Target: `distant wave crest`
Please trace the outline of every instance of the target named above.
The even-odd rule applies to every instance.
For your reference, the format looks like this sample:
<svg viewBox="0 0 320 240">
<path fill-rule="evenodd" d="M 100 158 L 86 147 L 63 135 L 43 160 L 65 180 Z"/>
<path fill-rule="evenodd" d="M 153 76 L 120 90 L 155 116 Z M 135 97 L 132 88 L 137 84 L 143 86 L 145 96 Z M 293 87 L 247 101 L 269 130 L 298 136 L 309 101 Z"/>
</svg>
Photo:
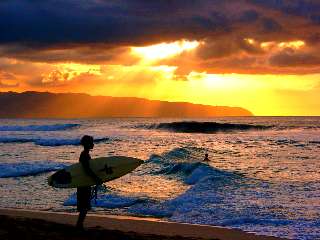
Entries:
<svg viewBox="0 0 320 240">
<path fill-rule="evenodd" d="M 0 137 L 0 143 L 26 143 L 28 142 L 33 143 L 40 146 L 65 146 L 72 145 L 77 146 L 75 145 L 80 145 L 80 140 L 79 138 L 73 139 L 69 139 L 49 138 L 34 138 L 14 137 Z M 101 137 L 103 138 L 98 138 L 94 139 L 94 142 L 97 143 L 105 142 L 109 140 L 111 140 L 107 137 Z"/>
<path fill-rule="evenodd" d="M 0 163 L 0 167 L 1 171 L 0 174 L 0 178 L 17 177 L 27 176 L 31 176 L 47 172 L 54 171 L 61 169 L 67 166 L 67 165 L 62 163 L 46 162 L 33 162 L 31 163 L 27 162 L 23 162 L 21 163 Z"/>
<path fill-rule="evenodd" d="M 150 125 L 146 128 L 152 129 L 156 129 L 165 130 L 182 133 L 213 133 L 222 132 L 235 131 L 240 130 L 238 131 L 253 130 L 262 130 L 267 129 L 272 127 L 270 126 L 257 125 L 245 124 L 223 123 L 211 122 L 207 122 L 185 121 L 181 121 L 183 122 L 178 122 L 162 123 Z"/>
<path fill-rule="evenodd" d="M 51 125 L 4 125 L 0 126 L 0 131 L 60 131 L 74 128 L 80 126 L 80 124 L 55 124 Z"/>
</svg>

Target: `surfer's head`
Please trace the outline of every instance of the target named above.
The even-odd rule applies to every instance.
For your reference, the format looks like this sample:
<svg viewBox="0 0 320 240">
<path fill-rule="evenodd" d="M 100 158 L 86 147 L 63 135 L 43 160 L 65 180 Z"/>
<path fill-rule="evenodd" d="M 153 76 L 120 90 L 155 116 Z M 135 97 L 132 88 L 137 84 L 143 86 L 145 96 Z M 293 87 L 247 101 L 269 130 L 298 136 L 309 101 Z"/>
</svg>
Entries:
<svg viewBox="0 0 320 240">
<path fill-rule="evenodd" d="M 88 135 L 84 135 L 81 139 L 80 144 L 86 149 L 93 149 L 94 146 L 93 137 Z"/>
</svg>

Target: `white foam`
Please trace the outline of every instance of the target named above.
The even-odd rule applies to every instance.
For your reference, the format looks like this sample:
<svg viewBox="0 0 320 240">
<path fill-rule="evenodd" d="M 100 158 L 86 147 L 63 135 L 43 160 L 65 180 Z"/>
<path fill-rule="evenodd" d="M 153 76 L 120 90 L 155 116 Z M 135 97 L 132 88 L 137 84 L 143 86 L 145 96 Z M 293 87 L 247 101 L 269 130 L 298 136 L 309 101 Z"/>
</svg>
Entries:
<svg viewBox="0 0 320 240">
<path fill-rule="evenodd" d="M 97 196 L 97 200 L 93 199 L 91 201 L 92 206 L 97 207 L 106 208 L 110 209 L 127 207 L 131 206 L 139 202 L 143 201 L 142 199 L 134 198 L 135 197 L 122 196 L 114 194 L 103 194 L 98 192 Z M 64 203 L 65 206 L 75 206 L 77 203 L 76 193 L 73 193 Z"/>
</svg>

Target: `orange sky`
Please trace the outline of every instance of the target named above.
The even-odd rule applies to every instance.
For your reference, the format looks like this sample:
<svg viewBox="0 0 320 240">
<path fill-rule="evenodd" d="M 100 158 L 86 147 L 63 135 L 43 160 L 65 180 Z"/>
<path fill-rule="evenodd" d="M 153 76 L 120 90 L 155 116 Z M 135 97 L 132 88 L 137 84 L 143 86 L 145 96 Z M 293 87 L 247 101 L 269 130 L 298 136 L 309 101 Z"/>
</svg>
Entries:
<svg viewBox="0 0 320 240">
<path fill-rule="evenodd" d="M 299 6 L 290 5 L 289 1 L 283 1 L 283 6 L 262 3 L 261 1 L 230 1 L 228 5 L 222 3 L 212 6 L 209 1 L 203 1 L 197 7 L 180 5 L 181 10 L 164 20 L 160 19 L 163 10 L 159 4 L 159 13 L 148 16 L 146 20 L 147 25 L 155 22 L 158 32 L 150 26 L 141 25 L 144 31 L 135 30 L 131 32 L 124 22 L 123 32 L 116 36 L 115 26 L 105 25 L 106 33 L 98 32 L 93 40 L 78 39 L 68 32 L 64 32 L 63 39 L 55 39 L 55 28 L 49 26 L 52 22 L 48 21 L 47 38 L 37 40 L 25 34 L 20 37 L 9 31 L 7 39 L 0 37 L 0 91 L 19 91 L 83 92 L 95 95 L 118 96 L 129 96 L 171 101 L 180 101 L 225 106 L 238 106 L 248 109 L 256 115 L 320 115 L 320 44 L 320 22 L 316 22 L 311 8 L 310 15 L 299 11 Z M 0 12 L 7 11 L 7 18 L 12 22 L 12 26 L 24 31 L 23 24 L 9 15 L 9 10 L 0 2 Z M 127 7 L 128 15 L 125 19 L 132 17 L 129 23 L 140 24 L 141 19 L 136 23 L 133 11 L 138 11 L 131 1 Z M 82 8 L 75 13 L 78 18 L 94 13 L 88 8 Z M 187 21 L 186 25 L 180 21 L 178 26 L 168 24 L 167 19 Z M 148 14 L 153 9 L 147 4 L 139 7 Z M 118 7 L 115 1 L 109 4 L 105 3 L 102 8 Z M 105 19 L 97 18 L 89 27 L 93 27 Z M 46 7 L 54 12 L 61 11 L 52 6 Z M 62 17 L 64 21 L 72 27 L 72 23 Z M 123 16 L 119 12 L 114 21 Z M 30 13 L 37 17 L 38 12 Z M 292 9 L 289 13 L 285 9 Z M 320 5 L 311 5 L 315 8 Z"/>
</svg>

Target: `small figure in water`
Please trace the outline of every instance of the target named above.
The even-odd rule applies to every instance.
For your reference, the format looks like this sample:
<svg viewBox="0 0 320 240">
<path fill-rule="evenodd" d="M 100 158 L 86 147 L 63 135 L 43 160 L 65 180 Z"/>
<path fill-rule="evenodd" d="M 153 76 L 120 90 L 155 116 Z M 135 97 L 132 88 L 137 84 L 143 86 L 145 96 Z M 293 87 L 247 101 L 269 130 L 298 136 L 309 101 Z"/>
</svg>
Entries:
<svg viewBox="0 0 320 240">
<path fill-rule="evenodd" d="M 203 161 L 205 162 L 209 162 L 210 161 L 208 157 L 208 152 L 207 154 L 206 152 L 205 157 Z"/>
<path fill-rule="evenodd" d="M 80 229 L 83 229 L 83 223 L 87 213 L 91 208 L 91 194 L 92 190 L 90 186 L 86 187 L 78 187 L 77 190 L 77 210 L 79 211 L 79 215 L 76 227 Z M 83 168 L 87 175 L 89 175 L 97 184 L 98 185 L 102 184 L 102 180 L 94 173 L 90 167 L 89 162 L 91 158 L 89 151 L 93 149 L 94 145 L 93 141 L 93 137 L 86 135 L 84 136 L 83 136 L 80 143 L 84 148 L 84 149 L 81 153 L 79 160 L 80 163 L 82 164 Z"/>
</svg>

